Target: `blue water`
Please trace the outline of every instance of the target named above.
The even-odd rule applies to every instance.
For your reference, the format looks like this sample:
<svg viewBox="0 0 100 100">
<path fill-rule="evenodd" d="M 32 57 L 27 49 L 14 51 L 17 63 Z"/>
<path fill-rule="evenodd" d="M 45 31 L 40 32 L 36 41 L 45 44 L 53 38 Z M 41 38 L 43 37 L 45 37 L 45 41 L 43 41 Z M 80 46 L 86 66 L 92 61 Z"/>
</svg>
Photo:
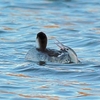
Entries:
<svg viewBox="0 0 100 100">
<path fill-rule="evenodd" d="M 0 0 L 0 100 L 81 100 L 100 100 L 100 0 Z M 36 34 L 41 31 L 46 33 L 49 39 L 48 47 L 58 49 L 54 42 L 54 38 L 56 38 L 65 45 L 66 45 L 74 49 L 77 54 L 79 59 L 82 62 L 79 64 L 61 64 L 47 63 L 44 65 L 40 65 L 34 62 L 30 62 L 25 60 L 25 56 L 28 51 L 35 43 Z"/>
</svg>

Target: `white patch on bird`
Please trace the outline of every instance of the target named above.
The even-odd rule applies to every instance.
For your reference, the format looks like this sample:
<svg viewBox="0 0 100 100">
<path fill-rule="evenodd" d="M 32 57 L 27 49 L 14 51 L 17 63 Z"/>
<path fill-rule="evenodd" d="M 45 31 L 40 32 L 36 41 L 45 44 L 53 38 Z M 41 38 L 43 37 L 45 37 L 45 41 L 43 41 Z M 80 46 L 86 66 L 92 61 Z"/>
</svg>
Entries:
<svg viewBox="0 0 100 100">
<path fill-rule="evenodd" d="M 40 45 L 38 37 L 36 40 L 36 48 L 40 48 Z"/>
</svg>

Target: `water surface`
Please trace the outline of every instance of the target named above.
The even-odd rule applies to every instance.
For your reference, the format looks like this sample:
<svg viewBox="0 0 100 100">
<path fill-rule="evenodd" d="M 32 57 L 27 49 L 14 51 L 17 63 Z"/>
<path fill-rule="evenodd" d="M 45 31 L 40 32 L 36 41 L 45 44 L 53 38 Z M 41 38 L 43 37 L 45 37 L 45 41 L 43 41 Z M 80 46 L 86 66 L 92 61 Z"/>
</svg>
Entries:
<svg viewBox="0 0 100 100">
<path fill-rule="evenodd" d="M 91 0 L 86 1 L 82 0 L 0 0 L 0 100 L 81 100 L 100 100 L 100 0 L 95 0 L 91 1 Z M 76 52 L 79 58 L 82 63 L 78 64 L 63 64 L 47 63 L 44 65 L 40 65 L 34 62 L 30 62 L 25 60 L 25 56 L 28 51 L 35 43 L 36 34 L 41 31 L 46 33 L 49 39 L 48 47 L 58 49 L 58 48 L 54 43 L 54 38 L 56 38 L 64 44 L 74 49 Z"/>
</svg>

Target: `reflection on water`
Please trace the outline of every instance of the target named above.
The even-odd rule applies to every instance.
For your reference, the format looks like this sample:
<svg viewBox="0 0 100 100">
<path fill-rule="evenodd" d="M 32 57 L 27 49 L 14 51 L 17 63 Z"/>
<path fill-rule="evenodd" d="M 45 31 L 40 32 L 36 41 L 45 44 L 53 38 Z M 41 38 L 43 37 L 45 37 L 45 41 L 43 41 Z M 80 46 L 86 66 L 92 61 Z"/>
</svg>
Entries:
<svg viewBox="0 0 100 100">
<path fill-rule="evenodd" d="M 68 0 L 37 0 L 39 1 L 31 0 L 1 0 L 0 3 L 0 61 L 0 100 L 39 100 L 65 100 L 70 99 L 76 100 L 80 99 L 93 100 L 100 100 L 100 81 L 99 83 L 100 77 L 100 17 L 100 0 L 90 1 Z M 24 59 L 27 52 L 35 43 L 35 39 L 36 35 L 40 30 L 46 33 L 49 39 L 48 47 L 58 49 L 53 42 L 55 37 L 64 44 L 74 49 L 82 63 L 78 64 L 57 64 L 47 63 L 42 66 L 35 62 L 29 62 Z"/>
</svg>

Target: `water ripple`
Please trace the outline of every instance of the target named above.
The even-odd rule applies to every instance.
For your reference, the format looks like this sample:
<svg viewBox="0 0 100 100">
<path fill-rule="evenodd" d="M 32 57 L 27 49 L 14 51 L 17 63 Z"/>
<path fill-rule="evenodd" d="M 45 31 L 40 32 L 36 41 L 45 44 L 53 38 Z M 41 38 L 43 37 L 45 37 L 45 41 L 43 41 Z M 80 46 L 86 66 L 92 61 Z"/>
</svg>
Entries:
<svg viewBox="0 0 100 100">
<path fill-rule="evenodd" d="M 37 0 L 1 0 L 0 3 L 0 48 L 0 82 L 1 80 L 0 87 L 0 100 L 12 100 L 10 99 L 17 100 L 25 100 L 30 99 L 28 100 L 34 99 L 45 100 L 43 99 L 50 100 L 61 100 L 74 99 L 72 100 L 82 99 L 86 100 L 89 99 L 100 100 L 100 87 L 99 83 L 100 77 L 99 71 L 100 73 L 100 21 L 99 23 L 100 17 L 100 1 L 98 0 L 87 1 L 69 0 L 41 0 L 35 1 Z M 78 56 L 81 62 L 80 64 L 67 64 L 47 63 L 29 62 L 25 60 L 25 56 L 27 52 L 35 43 L 36 35 L 39 31 L 45 32 L 49 38 L 48 47 L 58 49 L 55 45 L 55 41 L 54 38 L 56 38 L 64 44 L 74 49 Z"/>
</svg>

